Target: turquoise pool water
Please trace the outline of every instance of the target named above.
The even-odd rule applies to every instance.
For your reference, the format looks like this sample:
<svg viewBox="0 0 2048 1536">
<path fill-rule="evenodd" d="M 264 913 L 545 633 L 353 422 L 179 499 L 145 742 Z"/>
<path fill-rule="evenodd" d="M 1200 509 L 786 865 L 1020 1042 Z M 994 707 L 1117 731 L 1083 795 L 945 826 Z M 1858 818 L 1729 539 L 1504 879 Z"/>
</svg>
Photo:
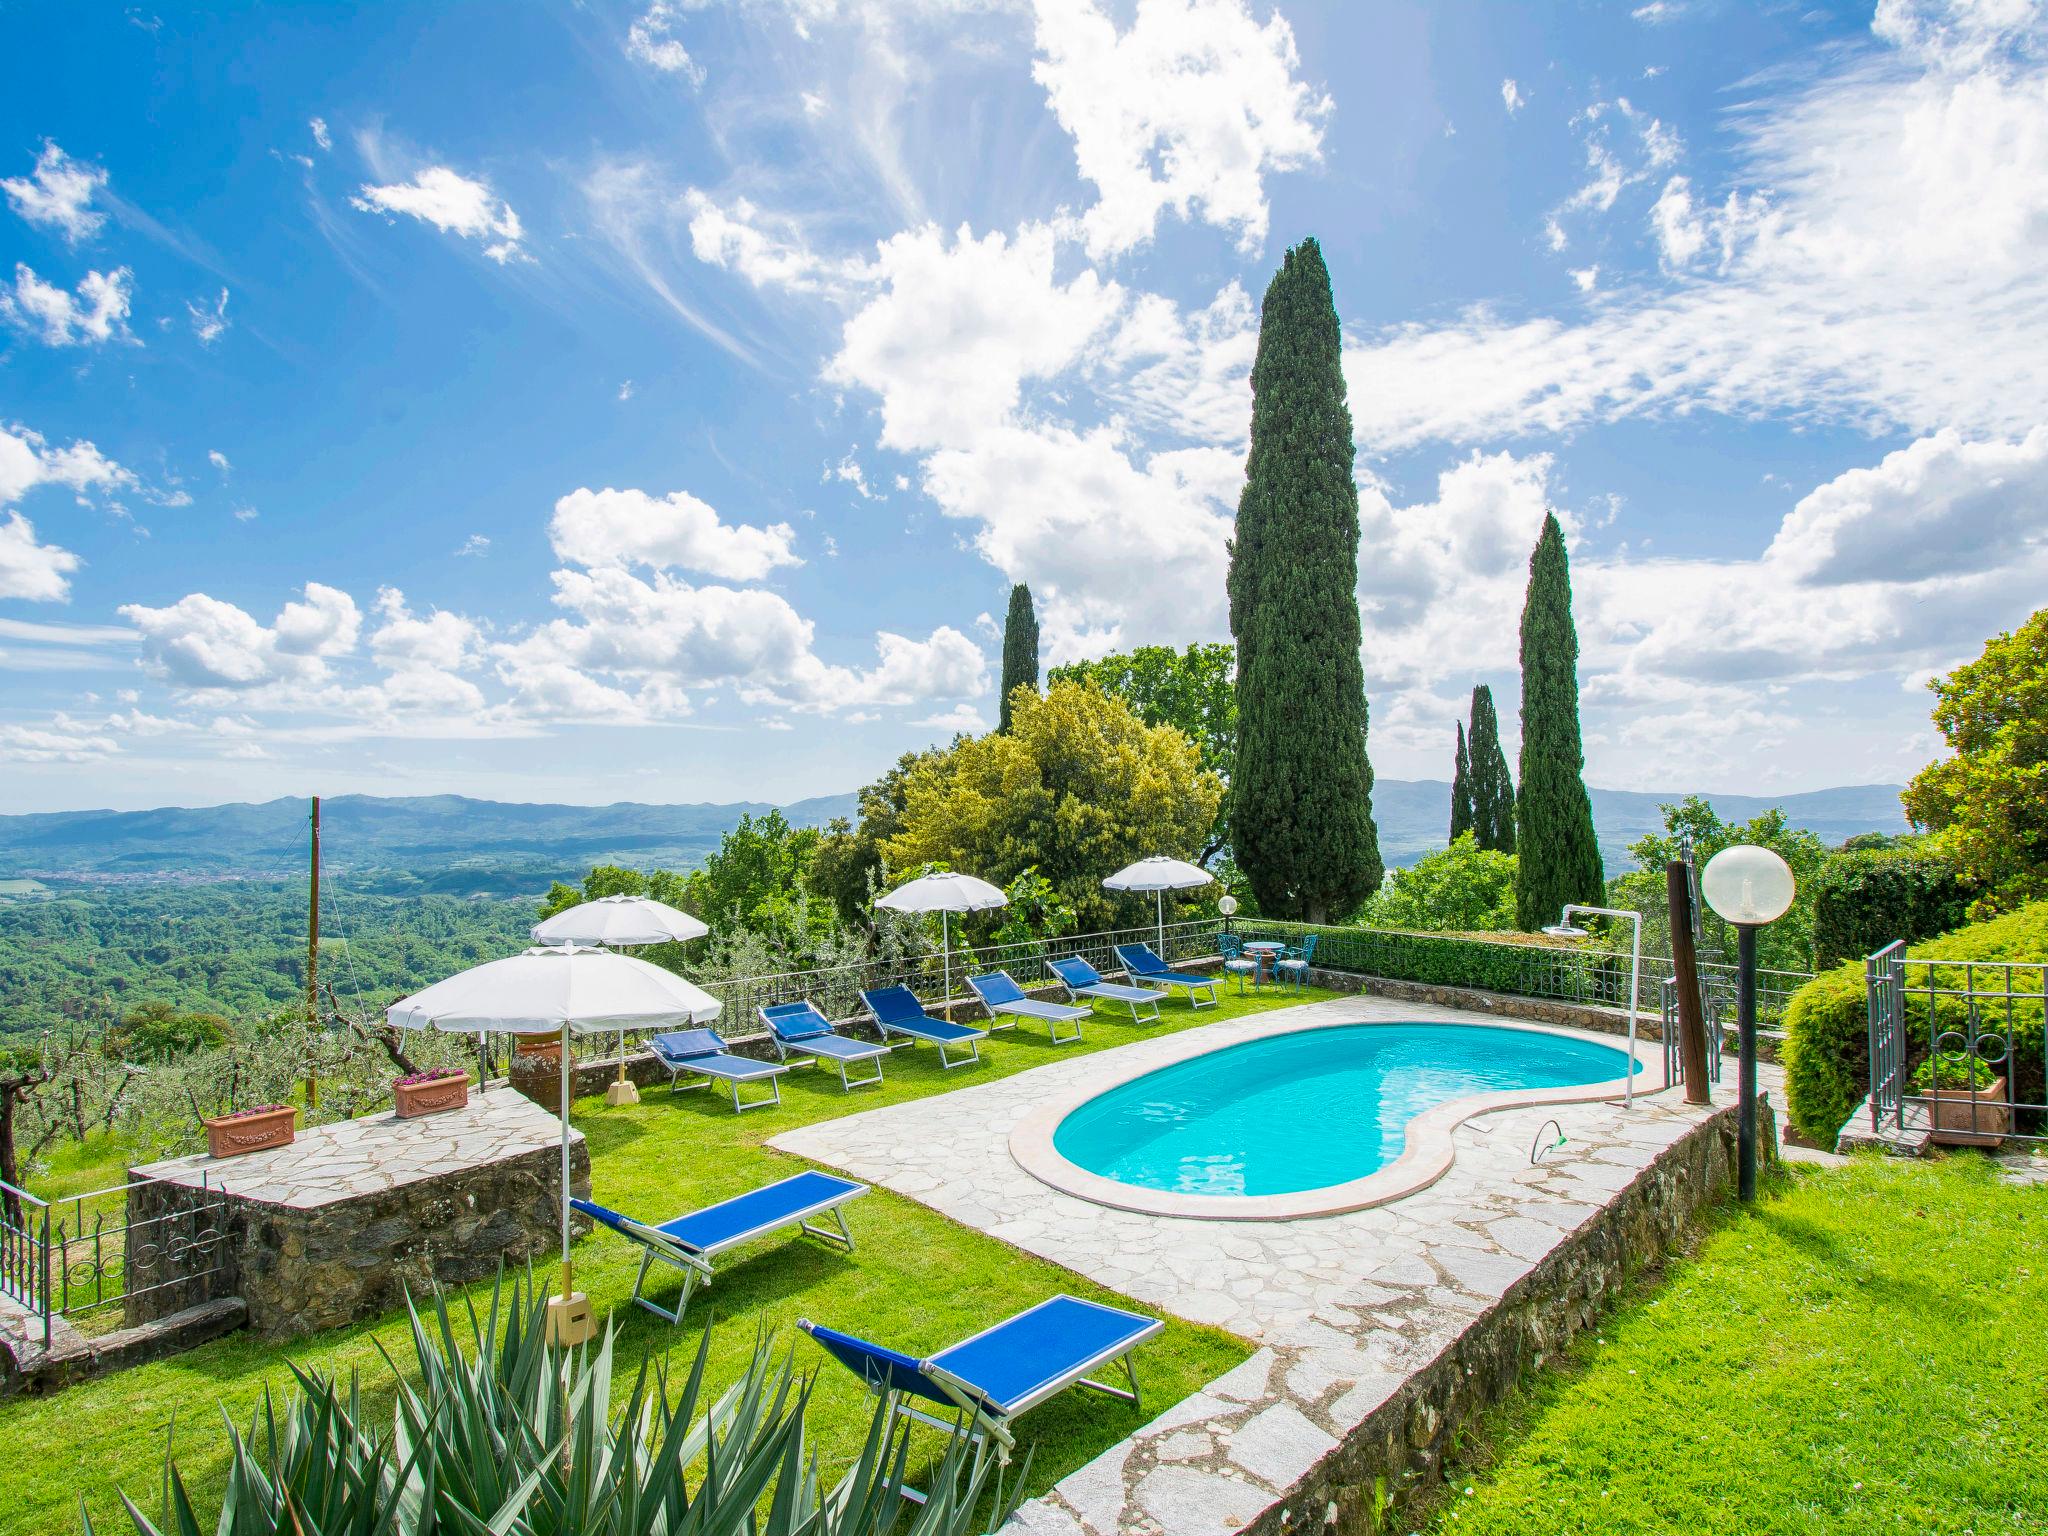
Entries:
<svg viewBox="0 0 2048 1536">
<path fill-rule="evenodd" d="M 1368 1176 L 1400 1157 L 1409 1120 L 1434 1105 L 1473 1094 L 1618 1081 L 1633 1069 L 1625 1050 L 1549 1034 L 1476 1025 L 1414 1023 L 1352 1025 L 1292 1033 L 1232 1046 L 1158 1070 L 1100 1095 L 1067 1115 L 1053 1134 L 1056 1151 L 1079 1167 L 1122 1183 L 1186 1194 L 1255 1196 L 1316 1189 Z"/>
</svg>

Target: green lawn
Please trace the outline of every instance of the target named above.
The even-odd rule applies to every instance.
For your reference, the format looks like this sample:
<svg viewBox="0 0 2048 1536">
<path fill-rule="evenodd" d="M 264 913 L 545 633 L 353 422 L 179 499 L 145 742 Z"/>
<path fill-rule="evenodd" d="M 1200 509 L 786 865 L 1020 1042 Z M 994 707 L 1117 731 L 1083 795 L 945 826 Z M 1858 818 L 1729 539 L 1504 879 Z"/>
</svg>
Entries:
<svg viewBox="0 0 2048 1536">
<path fill-rule="evenodd" d="M 2048 1531 L 2048 1188 L 2003 1185 L 1993 1164 L 1967 1154 L 1931 1164 L 1860 1158 L 1848 1168 L 1799 1170 L 1774 1181 L 1752 1210 L 1727 1210 L 1691 1258 L 1674 1263 L 1469 1436 L 1440 1502 L 1408 1520 L 1443 1536 L 1679 1532 L 1853 1536 L 1857 1533 L 2035 1533 Z"/>
<path fill-rule="evenodd" d="M 576 1280 L 620 1325 L 627 1360 L 649 1349 L 693 1350 L 708 1312 L 726 1320 L 715 1331 L 717 1368 L 728 1374 L 751 1349 L 757 1326 L 779 1329 L 808 1367 L 823 1357 L 792 1328 L 798 1316 L 861 1329 L 916 1354 L 955 1340 L 1057 1290 L 1115 1300 L 1103 1289 L 879 1189 L 846 1208 L 858 1251 L 848 1257 L 801 1238 L 771 1239 L 728 1258 L 711 1290 L 698 1292 L 680 1329 L 622 1304 L 630 1291 L 639 1251 L 606 1233 L 585 1238 L 576 1249 Z M 360 1370 L 367 1386 L 389 1379 L 375 1347 L 380 1341 L 402 1360 L 409 1347 L 402 1324 L 388 1319 L 275 1348 L 242 1333 L 168 1360 L 39 1399 L 0 1402 L 0 1533 L 77 1530 L 77 1496 L 83 1490 L 97 1518 L 118 1512 L 117 1485 L 152 1510 L 168 1435 L 186 1475 L 211 1492 L 224 1470 L 221 1408 L 245 1423 L 265 1388 L 289 1390 L 288 1360 L 338 1373 Z M 984 1064 L 941 1073 L 929 1048 L 892 1055 L 884 1088 L 842 1093 L 837 1077 L 800 1067 L 783 1078 L 783 1106 L 735 1116 L 724 1097 L 651 1089 L 640 1106 L 611 1110 L 598 1097 L 579 1101 L 571 1117 L 590 1141 L 597 1198 L 618 1208 L 661 1218 L 752 1188 L 801 1166 L 762 1145 L 786 1128 L 987 1081 L 1065 1056 L 1330 994 L 1271 993 L 1239 999 L 1226 991 L 1223 1007 L 1199 1013 L 1168 1002 L 1162 1025 L 1135 1027 L 1104 1016 L 1088 1025 L 1084 1044 L 1054 1048 L 1029 1030 L 1005 1031 L 984 1046 Z M 1032 1489 L 1039 1492 L 1128 1433 L 1141 1420 L 1127 1405 L 1082 1392 L 1055 1399 L 1025 1420 L 1022 1442 L 1036 1446 Z M 1137 1361 L 1148 1417 L 1239 1362 L 1249 1346 L 1219 1331 L 1172 1321 Z M 852 1458 L 871 1418 L 871 1401 L 847 1372 L 822 1371 L 812 1419 L 816 1443 L 829 1466 Z M 92 1171 L 74 1161 L 57 1171 L 60 1184 L 88 1188 Z"/>
</svg>

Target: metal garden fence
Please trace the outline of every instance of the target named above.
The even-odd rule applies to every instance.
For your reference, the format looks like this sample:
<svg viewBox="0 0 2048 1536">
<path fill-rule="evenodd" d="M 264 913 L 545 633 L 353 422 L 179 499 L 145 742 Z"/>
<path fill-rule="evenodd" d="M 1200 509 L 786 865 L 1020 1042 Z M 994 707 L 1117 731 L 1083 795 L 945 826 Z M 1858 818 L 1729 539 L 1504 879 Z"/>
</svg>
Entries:
<svg viewBox="0 0 2048 1536">
<path fill-rule="evenodd" d="M 1947 960 L 1909 956 L 1904 941 L 1896 941 L 1865 959 L 1871 1081 L 1870 1112 L 1873 1132 L 1927 1130 L 1941 1140 L 1988 1145 L 2009 1138 L 2048 1144 L 2048 962 Z"/>
</svg>

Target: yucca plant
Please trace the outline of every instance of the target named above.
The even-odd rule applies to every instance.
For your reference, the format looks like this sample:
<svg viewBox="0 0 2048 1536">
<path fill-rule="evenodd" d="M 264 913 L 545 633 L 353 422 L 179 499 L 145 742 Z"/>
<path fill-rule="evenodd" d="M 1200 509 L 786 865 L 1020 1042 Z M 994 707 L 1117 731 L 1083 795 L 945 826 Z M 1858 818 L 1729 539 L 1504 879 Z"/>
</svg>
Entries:
<svg viewBox="0 0 2048 1536">
<path fill-rule="evenodd" d="M 960 1426 L 931 1475 L 929 1496 L 921 1505 L 904 1497 L 909 1427 L 879 1403 L 857 1463 L 827 1490 L 804 1429 L 812 1382 L 764 1335 L 738 1381 L 705 1406 L 708 1329 L 677 1397 L 663 1361 L 644 1360 L 621 1409 L 611 1412 L 615 1335 L 612 1328 L 594 1345 L 567 1352 L 546 1342 L 545 1299 L 530 1282 L 500 1279 L 483 1314 L 466 1301 L 466 1342 L 446 1298 L 437 1292 L 430 1319 L 408 1302 L 416 1380 L 389 1361 L 398 1383 L 389 1431 L 380 1435 L 365 1425 L 355 1373 L 345 1385 L 294 1366 L 298 1389 L 280 1415 L 268 1395 L 246 1434 L 230 1422 L 231 1464 L 217 1519 L 202 1522 L 174 1460 L 166 1456 L 160 1524 L 122 1495 L 138 1536 L 312 1536 L 859 1536 L 968 1536 L 984 1508 L 992 1531 L 1019 1504 L 1029 1459 L 1014 1479 Z"/>
</svg>

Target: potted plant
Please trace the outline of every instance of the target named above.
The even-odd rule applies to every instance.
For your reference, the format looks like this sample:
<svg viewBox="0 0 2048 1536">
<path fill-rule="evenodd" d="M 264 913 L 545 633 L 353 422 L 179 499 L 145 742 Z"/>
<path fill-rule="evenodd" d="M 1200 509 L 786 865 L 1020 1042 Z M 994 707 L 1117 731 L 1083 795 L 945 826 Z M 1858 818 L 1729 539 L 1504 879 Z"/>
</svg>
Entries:
<svg viewBox="0 0 2048 1536">
<path fill-rule="evenodd" d="M 1912 1094 L 1928 1103 L 1932 1127 L 1931 1140 L 1945 1145 L 1996 1146 L 2011 1129 L 2011 1105 L 2006 1101 L 2005 1080 L 1975 1056 L 1957 1052 L 1938 1052 L 1920 1063 L 1910 1080 Z"/>
<path fill-rule="evenodd" d="M 392 1084 L 397 1118 L 411 1118 L 459 1108 L 466 1105 L 470 1080 L 466 1070 L 454 1067 L 441 1067 L 398 1077 Z"/>
<path fill-rule="evenodd" d="M 288 1105 L 263 1105 L 202 1120 L 207 1135 L 209 1156 L 218 1159 L 290 1145 L 295 1137 L 296 1108 Z"/>
</svg>

